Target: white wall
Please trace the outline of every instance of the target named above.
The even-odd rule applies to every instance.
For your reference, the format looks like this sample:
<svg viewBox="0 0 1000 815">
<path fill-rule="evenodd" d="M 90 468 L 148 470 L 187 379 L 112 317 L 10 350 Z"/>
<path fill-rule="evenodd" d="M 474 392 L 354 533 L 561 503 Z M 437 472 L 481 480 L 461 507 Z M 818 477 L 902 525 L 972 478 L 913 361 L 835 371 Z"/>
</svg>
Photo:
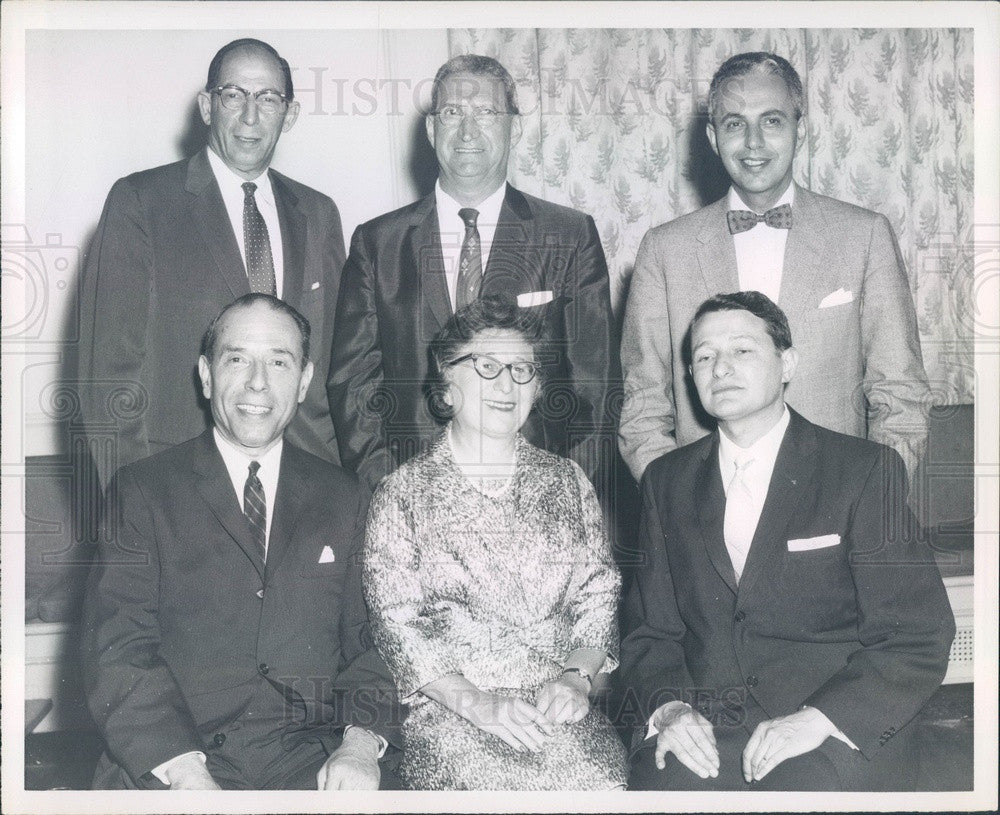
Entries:
<svg viewBox="0 0 1000 815">
<path fill-rule="evenodd" d="M 273 167 L 332 196 L 341 209 L 347 242 L 358 223 L 414 200 L 419 195 L 419 177 L 433 178 L 434 167 L 417 111 L 437 67 L 447 58 L 447 30 L 239 30 L 227 31 L 119 31 L 30 30 L 26 36 L 25 221 L 31 248 L 45 246 L 43 251 L 25 253 L 44 280 L 29 286 L 26 308 L 40 354 L 28 362 L 24 376 L 24 456 L 60 452 L 63 444 L 57 423 L 44 411 L 47 390 L 59 377 L 65 343 L 74 333 L 73 305 L 78 267 L 112 182 L 125 174 L 181 159 L 199 145 L 204 129 L 196 115 L 195 94 L 204 86 L 208 64 L 218 47 L 237 37 L 254 36 L 269 42 L 289 60 L 302 110 L 296 125 L 279 141 Z"/>
</svg>

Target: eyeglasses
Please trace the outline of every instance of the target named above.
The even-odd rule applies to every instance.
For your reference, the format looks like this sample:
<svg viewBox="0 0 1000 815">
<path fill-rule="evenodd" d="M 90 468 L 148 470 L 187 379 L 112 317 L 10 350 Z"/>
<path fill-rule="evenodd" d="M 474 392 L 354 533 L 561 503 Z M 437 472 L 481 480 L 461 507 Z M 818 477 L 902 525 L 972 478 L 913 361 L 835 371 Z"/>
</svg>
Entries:
<svg viewBox="0 0 1000 815">
<path fill-rule="evenodd" d="M 443 125 L 450 127 L 458 126 L 466 116 L 471 115 L 481 128 L 486 128 L 494 126 L 505 116 L 512 115 L 506 111 L 500 111 L 490 107 L 467 108 L 456 105 L 446 105 L 434 114 Z"/>
<path fill-rule="evenodd" d="M 468 354 L 448 362 L 451 367 L 468 360 L 472 360 L 475 371 L 482 378 L 486 380 L 493 380 L 500 376 L 504 369 L 509 370 L 512 381 L 520 385 L 526 384 L 536 377 L 541 367 L 537 362 L 520 361 L 504 364 L 490 355 Z"/>
<path fill-rule="evenodd" d="M 266 114 L 272 114 L 280 112 L 288 102 L 285 95 L 273 89 L 264 89 L 256 92 L 252 92 L 236 85 L 229 85 L 216 87 L 212 92 L 218 96 L 223 107 L 229 110 L 236 111 L 242 110 L 248 99 L 252 97 L 259 111 Z"/>
</svg>

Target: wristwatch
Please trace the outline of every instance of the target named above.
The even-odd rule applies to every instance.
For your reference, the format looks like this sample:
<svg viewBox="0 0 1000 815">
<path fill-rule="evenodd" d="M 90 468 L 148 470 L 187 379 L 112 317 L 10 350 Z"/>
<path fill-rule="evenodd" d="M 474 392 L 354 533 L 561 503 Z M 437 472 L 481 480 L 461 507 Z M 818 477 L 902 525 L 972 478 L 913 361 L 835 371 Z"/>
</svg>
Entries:
<svg viewBox="0 0 1000 815">
<path fill-rule="evenodd" d="M 586 681 L 588 685 L 588 692 L 593 686 L 593 681 L 592 677 L 580 668 L 570 667 L 571 668 L 566 668 L 561 672 L 564 674 L 571 673 L 575 673 Z"/>
</svg>

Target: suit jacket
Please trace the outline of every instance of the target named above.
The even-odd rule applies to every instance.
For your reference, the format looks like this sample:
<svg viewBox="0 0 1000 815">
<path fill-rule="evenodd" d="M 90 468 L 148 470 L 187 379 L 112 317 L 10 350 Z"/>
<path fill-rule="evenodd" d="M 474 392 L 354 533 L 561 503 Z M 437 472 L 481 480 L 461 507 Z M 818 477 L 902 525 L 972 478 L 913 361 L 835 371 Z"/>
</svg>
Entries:
<svg viewBox="0 0 1000 815">
<path fill-rule="evenodd" d="M 792 411 L 742 576 L 737 586 L 723 535 L 725 497 L 718 461 L 718 432 L 657 459 L 644 474 L 641 538 L 645 558 L 627 603 L 629 633 L 621 646 L 621 669 L 647 716 L 668 700 L 679 698 L 730 720 L 746 707 L 757 709 L 759 718 L 786 715 L 807 704 L 821 710 L 869 759 L 914 716 L 943 679 L 955 628 L 947 597 L 929 547 L 921 543 L 906 503 L 906 477 L 900 456 L 887 447 L 820 428 Z M 822 537 L 828 545 L 808 549 L 794 542 Z M 743 704 L 748 696 L 760 707 Z"/>
<path fill-rule="evenodd" d="M 885 216 L 796 187 L 792 227 L 788 235 L 778 304 L 786 314 L 801 362 L 786 392 L 787 402 L 812 421 L 839 432 L 872 439 L 891 446 L 903 456 L 911 476 L 926 443 L 929 394 L 920 351 L 913 301 L 901 256 L 891 228 Z M 683 343 L 696 308 L 711 295 L 739 291 L 734 243 L 726 222 L 727 198 L 648 231 L 640 246 L 628 297 L 621 350 L 626 392 L 619 435 L 621 453 L 638 481 L 649 462 L 676 446 L 687 444 L 708 433 L 715 424 L 701 409 L 688 375 Z M 820 307 L 823 300 L 840 289 L 851 295 L 838 305 Z"/>
<path fill-rule="evenodd" d="M 81 342 L 79 350 L 79 385 L 83 419 L 93 446 L 103 487 L 120 466 L 196 436 L 208 426 L 210 417 L 195 372 L 204 330 L 223 307 L 251 290 L 238 245 L 205 150 L 192 158 L 125 177 L 112 187 L 83 269 L 81 285 Z M 328 367 L 336 296 L 345 254 L 339 212 L 331 199 L 272 170 L 270 174 L 281 227 L 284 262 L 283 299 L 307 317 L 312 329 L 311 357 L 318 372 L 286 435 L 314 455 L 337 462 L 337 450 L 324 387 Z"/>
<path fill-rule="evenodd" d="M 418 201 L 359 226 L 354 235 L 341 283 L 328 388 L 342 462 L 374 487 L 381 479 L 432 441 L 441 427 L 430 412 L 425 394 L 429 367 L 428 343 L 452 315 L 441 249 L 434 193 Z M 608 274 L 603 251 L 592 217 L 530 196 L 508 186 L 483 280 L 482 291 L 513 297 L 522 293 L 550 291 L 554 299 L 541 307 L 548 341 L 542 353 L 547 389 L 522 431 L 532 444 L 575 459 L 593 481 L 611 458 L 615 431 L 609 395 L 620 383 L 617 338 L 610 306 Z"/>
<path fill-rule="evenodd" d="M 105 739 L 111 761 L 123 768 L 134 781 L 172 757 L 192 750 L 223 751 L 227 729 L 251 726 L 242 716 L 251 700 L 269 699 L 261 719 L 276 718 L 280 738 L 334 737 L 334 729 L 354 722 L 399 743 L 393 713 L 394 685 L 372 645 L 361 587 L 363 534 L 369 494 L 354 476 L 284 442 L 266 562 L 263 566 L 211 430 L 194 439 L 122 469 L 108 490 L 107 529 L 88 582 L 81 641 L 85 686 L 91 713 Z M 334 558 L 319 562 L 326 546 Z M 239 767 L 241 756 L 228 756 Z"/>
</svg>

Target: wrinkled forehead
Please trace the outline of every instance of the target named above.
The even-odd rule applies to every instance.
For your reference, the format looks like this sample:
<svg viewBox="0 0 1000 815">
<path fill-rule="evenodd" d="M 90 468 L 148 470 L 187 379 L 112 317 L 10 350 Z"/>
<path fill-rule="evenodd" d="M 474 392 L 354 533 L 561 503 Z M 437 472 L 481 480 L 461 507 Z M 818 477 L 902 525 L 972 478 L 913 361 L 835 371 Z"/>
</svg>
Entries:
<svg viewBox="0 0 1000 815">
<path fill-rule="evenodd" d="M 219 351 L 229 347 L 283 349 L 288 351 L 297 358 L 301 357 L 302 337 L 298 326 L 290 316 L 259 303 L 250 306 L 233 308 L 224 314 L 217 331 L 216 347 Z"/>
<path fill-rule="evenodd" d="M 441 83 L 438 90 L 438 105 L 465 104 L 476 107 L 487 106 L 505 110 L 506 105 L 506 94 L 503 82 L 497 77 L 487 74 L 476 74 L 465 72 L 448 75 Z"/>
<path fill-rule="evenodd" d="M 226 54 L 220 68 L 219 85 L 234 84 L 246 86 L 248 90 L 257 90 L 267 88 L 273 88 L 281 91 L 285 91 L 285 81 L 283 72 L 279 63 L 272 55 L 261 49 L 249 45 Z"/>
</svg>

